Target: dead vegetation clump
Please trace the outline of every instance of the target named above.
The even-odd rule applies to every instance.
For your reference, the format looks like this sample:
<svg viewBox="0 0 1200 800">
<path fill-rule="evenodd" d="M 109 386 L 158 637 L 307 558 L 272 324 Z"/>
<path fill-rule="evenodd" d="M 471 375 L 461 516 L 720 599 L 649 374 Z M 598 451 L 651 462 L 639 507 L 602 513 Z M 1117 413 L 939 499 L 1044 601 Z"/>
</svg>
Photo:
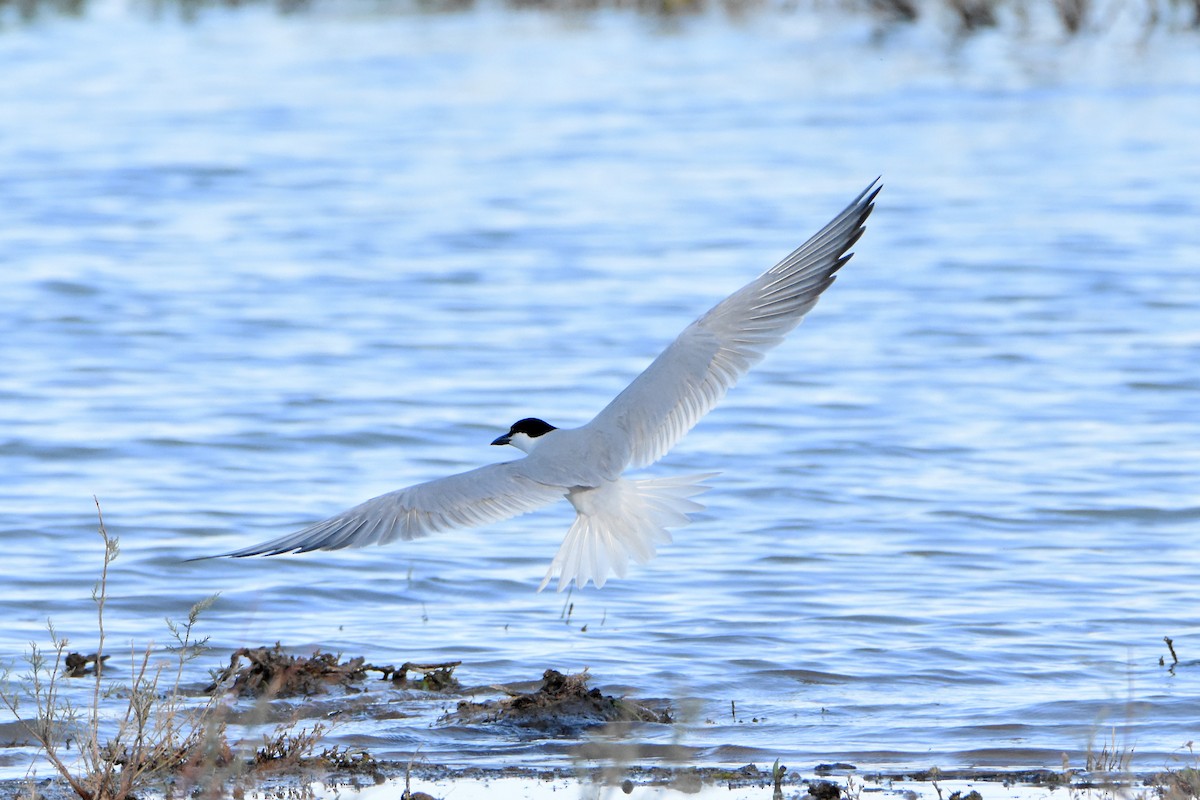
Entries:
<svg viewBox="0 0 1200 800">
<path fill-rule="evenodd" d="M 452 672 L 462 661 L 424 665 L 407 662 L 399 667 L 368 665 L 362 655 L 342 662 L 339 655 L 317 651 L 310 657 L 291 655 L 277 642 L 273 647 L 241 648 L 231 654 L 229 664 L 205 691 L 212 693 L 220 689 L 240 698 L 244 696 L 273 698 L 306 697 L 324 693 L 333 685 L 354 691 L 362 691 L 355 685 L 365 680 L 368 672 L 380 672 L 382 680 L 390 680 L 394 687 L 436 692 L 455 691 L 461 687 Z M 419 673 L 421 678 L 409 681 L 409 672 Z"/>
<path fill-rule="evenodd" d="M 318 651 L 309 657 L 290 655 L 278 642 L 272 647 L 240 648 L 231 654 L 229 664 L 206 690 L 211 693 L 220 688 L 238 697 L 248 696 L 278 698 L 313 695 L 323 693 L 332 685 L 348 686 L 365 678 L 364 658 L 358 657 L 340 664 L 338 655 Z"/>
<path fill-rule="evenodd" d="M 604 695 L 597 689 L 587 689 L 589 675 L 585 672 L 567 676 L 551 668 L 544 672 L 541 687 L 532 693 L 521 693 L 506 689 L 510 696 L 498 700 L 481 702 L 461 701 L 456 710 L 442 720 L 472 724 L 507 724 L 547 731 L 571 732 L 583 727 L 618 721 L 639 721 L 663 723 L 673 722 L 668 710 L 660 711 L 626 699 Z"/>
<path fill-rule="evenodd" d="M 1163 800 L 1194 800 L 1200 796 L 1200 771 L 1192 767 L 1188 767 L 1180 770 L 1166 772 L 1155 776 L 1149 784 L 1159 788 L 1159 793 Z"/>
<path fill-rule="evenodd" d="M 291 729 L 277 730 L 274 735 L 264 736 L 263 745 L 255 751 L 253 761 L 254 767 L 297 765 L 305 761 L 315 750 L 327 731 L 326 726 L 319 722 L 312 726 L 297 730 Z"/>
</svg>

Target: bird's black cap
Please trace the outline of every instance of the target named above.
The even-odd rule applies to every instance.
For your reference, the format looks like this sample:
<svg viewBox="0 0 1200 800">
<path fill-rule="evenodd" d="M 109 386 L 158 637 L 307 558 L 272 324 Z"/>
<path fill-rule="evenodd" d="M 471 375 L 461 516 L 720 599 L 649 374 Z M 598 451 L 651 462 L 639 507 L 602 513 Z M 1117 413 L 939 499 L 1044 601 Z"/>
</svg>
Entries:
<svg viewBox="0 0 1200 800">
<path fill-rule="evenodd" d="M 493 441 L 491 445 L 503 445 L 511 443 L 512 436 L 523 433 L 532 438 L 537 438 L 557 428 L 538 418 L 525 418 L 513 424 L 507 433 Z"/>
</svg>

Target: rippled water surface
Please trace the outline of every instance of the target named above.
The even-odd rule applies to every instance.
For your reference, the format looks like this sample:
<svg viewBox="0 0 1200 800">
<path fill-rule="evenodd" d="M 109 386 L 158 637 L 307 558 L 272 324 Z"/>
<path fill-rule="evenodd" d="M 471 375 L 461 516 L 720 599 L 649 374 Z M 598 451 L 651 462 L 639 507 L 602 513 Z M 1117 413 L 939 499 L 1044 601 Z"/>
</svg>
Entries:
<svg viewBox="0 0 1200 800">
<path fill-rule="evenodd" d="M 257 9 L 204 13 L 194 20 L 107 9 L 0 30 L 0 206 L 0 539 L 3 543 L 0 658 L 14 663 L 50 618 L 79 650 L 95 648 L 93 588 L 100 560 L 93 494 L 123 549 L 110 574 L 109 648 L 170 639 L 163 621 L 216 591 L 222 596 L 199 624 L 218 652 L 192 666 L 196 684 L 234 648 L 280 642 L 302 653 L 319 646 L 380 664 L 460 659 L 463 683 L 482 686 L 589 668 L 604 692 L 671 700 L 680 722 L 626 730 L 609 743 L 635 758 L 736 764 L 782 757 L 790 764 L 1059 766 L 1064 752 L 1081 765 L 1089 744 L 1114 741 L 1144 767 L 1170 766 L 1197 734 L 1200 644 L 1200 158 L 1200 59 L 1190 34 L 1155 34 L 1138 43 L 1098 34 L 1067 42 L 1001 32 L 959 42 L 930 29 L 874 37 L 868 22 L 827 12 L 682 19 L 524 12 L 394 13 L 363 7 L 285 15 Z M 886 185 L 853 261 L 805 323 L 652 473 L 720 471 L 704 512 L 648 565 L 598 591 L 534 592 L 572 516 L 568 505 L 499 525 L 361 552 L 187 564 L 182 560 L 266 539 L 390 489 L 515 455 L 487 445 L 515 419 L 533 414 L 565 426 L 587 421 L 691 319 L 800 243 L 879 173 Z M 428 701 L 414 717 L 354 719 L 333 734 L 385 757 L 421 756 L 440 763 L 569 763 L 575 741 L 435 723 L 446 702 Z M 24 775 L 27 755 L 0 756 L 4 775 Z M 1184 663 L 1169 666 L 1168 635 Z"/>
</svg>

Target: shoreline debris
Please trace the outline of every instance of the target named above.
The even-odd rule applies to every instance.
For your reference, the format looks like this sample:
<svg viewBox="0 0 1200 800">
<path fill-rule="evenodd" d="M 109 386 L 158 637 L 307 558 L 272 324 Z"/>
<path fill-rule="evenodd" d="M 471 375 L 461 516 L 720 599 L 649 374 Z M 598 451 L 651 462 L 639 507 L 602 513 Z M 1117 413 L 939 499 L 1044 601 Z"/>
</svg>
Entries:
<svg viewBox="0 0 1200 800">
<path fill-rule="evenodd" d="M 565 733 L 584 727 L 617 721 L 669 723 L 673 721 L 668 710 L 658 710 L 630 700 L 605 695 L 598 689 L 587 689 L 588 672 L 566 675 L 548 668 L 543 675 L 542 684 L 536 691 L 529 693 L 510 692 L 508 697 L 485 702 L 460 701 L 456 710 L 443 717 L 441 722 L 449 721 L 470 724 L 507 724 L 545 731 Z"/>
</svg>

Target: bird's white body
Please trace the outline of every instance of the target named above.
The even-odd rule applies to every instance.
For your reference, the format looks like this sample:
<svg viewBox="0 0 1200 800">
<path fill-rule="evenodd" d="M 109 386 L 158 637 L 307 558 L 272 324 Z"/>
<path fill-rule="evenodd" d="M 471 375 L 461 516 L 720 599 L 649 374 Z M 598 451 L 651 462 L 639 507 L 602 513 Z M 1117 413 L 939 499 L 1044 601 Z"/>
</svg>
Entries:
<svg viewBox="0 0 1200 800">
<path fill-rule="evenodd" d="M 237 557 L 337 549 L 406 540 L 451 528 L 486 524 L 528 512 L 566 497 L 578 514 L 539 589 L 557 573 L 560 592 L 573 580 L 582 588 L 589 580 L 602 587 L 610 574 L 624 575 L 629 559 L 643 563 L 655 555 L 656 546 L 670 541 L 669 528 L 682 526 L 702 506 L 689 498 L 707 489 L 702 482 L 712 474 L 669 478 L 629 479 L 623 473 L 656 462 L 710 410 L 741 377 L 802 320 L 848 258 L 847 251 L 859 237 L 879 189 L 874 183 L 822 230 L 784 260 L 724 300 L 685 329 L 648 368 L 590 422 L 574 429 L 558 429 L 534 418 L 520 421 L 492 444 L 511 444 L 526 453 L 524 458 L 483 467 L 385 494 L 291 535 L 224 555 Z"/>
</svg>

